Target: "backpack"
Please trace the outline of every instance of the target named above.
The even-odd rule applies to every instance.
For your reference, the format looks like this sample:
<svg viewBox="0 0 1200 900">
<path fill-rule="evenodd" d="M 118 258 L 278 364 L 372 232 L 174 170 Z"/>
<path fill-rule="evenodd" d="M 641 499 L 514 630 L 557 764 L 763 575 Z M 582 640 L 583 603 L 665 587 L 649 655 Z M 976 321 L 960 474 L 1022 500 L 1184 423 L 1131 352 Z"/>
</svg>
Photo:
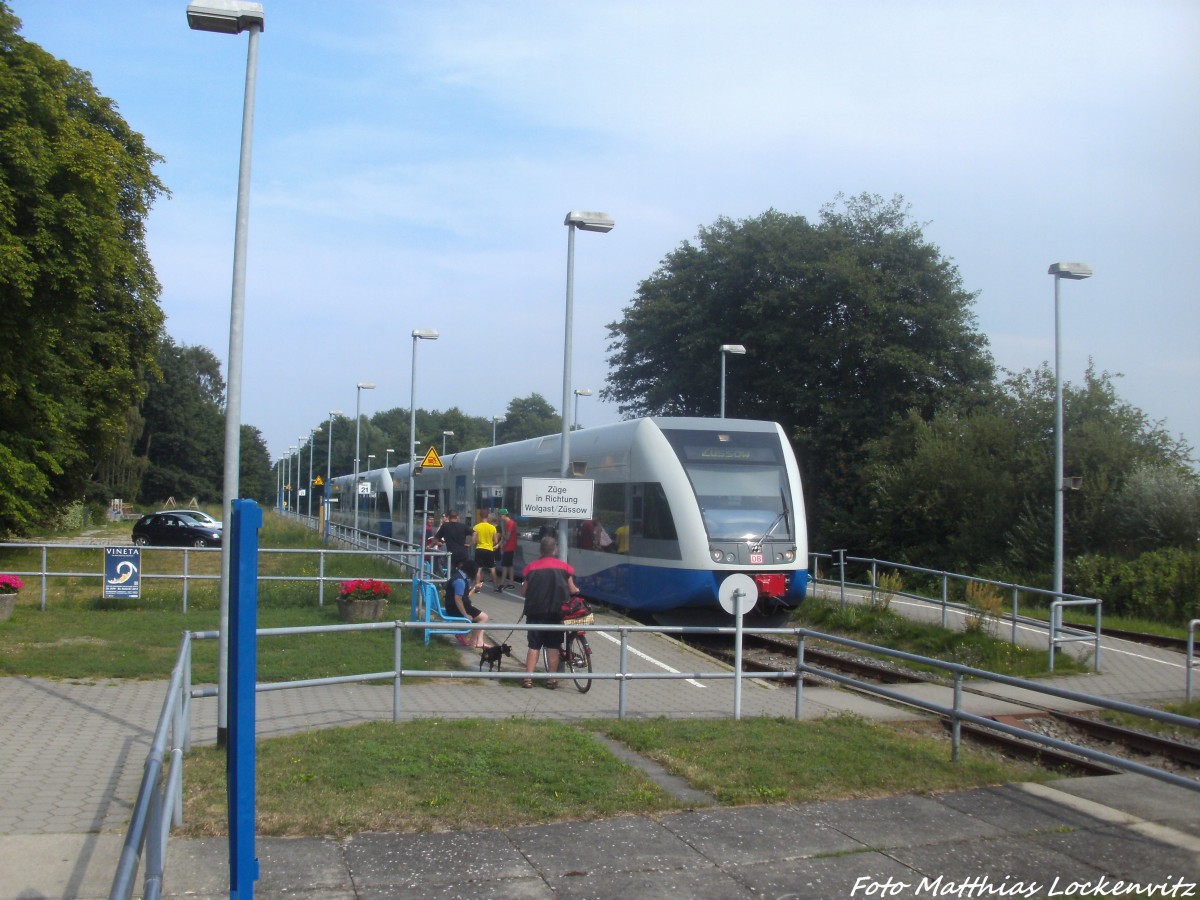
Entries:
<svg viewBox="0 0 1200 900">
<path fill-rule="evenodd" d="M 560 606 L 561 618 L 565 624 L 578 625 L 594 623 L 593 610 L 582 595 L 576 594 L 568 597 Z"/>
</svg>

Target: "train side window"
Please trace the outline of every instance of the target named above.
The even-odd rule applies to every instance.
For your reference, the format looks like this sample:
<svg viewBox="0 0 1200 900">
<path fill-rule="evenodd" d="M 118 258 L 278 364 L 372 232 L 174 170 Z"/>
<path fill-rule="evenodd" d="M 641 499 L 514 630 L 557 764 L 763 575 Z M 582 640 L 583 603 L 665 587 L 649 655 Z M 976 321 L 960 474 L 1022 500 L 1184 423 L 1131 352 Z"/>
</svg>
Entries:
<svg viewBox="0 0 1200 900">
<path fill-rule="evenodd" d="M 673 517 L 662 484 L 656 483 L 640 483 L 631 485 L 630 510 L 630 533 L 629 538 L 631 555 L 663 559 L 682 559 Z"/>
</svg>

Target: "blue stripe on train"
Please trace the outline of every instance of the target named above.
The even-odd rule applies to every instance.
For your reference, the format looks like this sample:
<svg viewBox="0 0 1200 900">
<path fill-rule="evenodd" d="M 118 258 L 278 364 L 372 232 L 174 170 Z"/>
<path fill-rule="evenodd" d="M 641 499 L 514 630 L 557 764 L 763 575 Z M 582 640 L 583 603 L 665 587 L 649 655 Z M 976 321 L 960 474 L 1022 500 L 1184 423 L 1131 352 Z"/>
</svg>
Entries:
<svg viewBox="0 0 1200 900">
<path fill-rule="evenodd" d="M 609 567 L 587 576 L 576 576 L 576 584 L 586 596 L 620 607 L 656 612 L 683 607 L 714 607 L 718 605 L 718 588 L 725 576 L 732 573 L 707 570 L 679 569 L 626 563 Z M 807 570 L 786 572 L 789 578 L 785 602 L 795 605 L 805 598 L 808 582 Z"/>
</svg>

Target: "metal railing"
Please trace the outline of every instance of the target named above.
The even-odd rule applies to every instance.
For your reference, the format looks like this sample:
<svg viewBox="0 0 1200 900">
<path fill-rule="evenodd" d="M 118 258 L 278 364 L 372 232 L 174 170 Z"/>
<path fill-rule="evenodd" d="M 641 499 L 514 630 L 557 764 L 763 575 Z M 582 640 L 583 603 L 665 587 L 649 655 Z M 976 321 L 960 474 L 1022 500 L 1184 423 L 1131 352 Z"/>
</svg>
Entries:
<svg viewBox="0 0 1200 900">
<path fill-rule="evenodd" d="M 806 673 L 877 696 L 897 701 L 950 719 L 953 761 L 959 760 L 962 722 L 967 722 L 1200 792 L 1198 781 L 967 712 L 962 705 L 964 679 L 975 679 L 1199 730 L 1200 720 L 1100 697 L 801 628 L 755 628 L 604 625 L 579 626 L 572 631 L 616 633 L 619 637 L 619 668 L 612 672 L 586 672 L 587 679 L 618 682 L 618 719 L 626 718 L 631 687 L 640 680 L 735 681 L 733 717 L 740 718 L 738 702 L 742 680 L 795 679 L 794 718 L 802 718 Z M 216 639 L 217 631 L 185 633 L 147 761 L 110 897 L 125 900 L 132 894 L 143 844 L 146 857 L 145 898 L 156 900 L 160 895 L 170 827 L 182 825 L 182 756 L 191 746 L 191 699 L 217 696 L 215 687 L 191 689 L 191 647 L 194 640 Z M 792 671 L 746 675 L 740 671 L 634 671 L 629 662 L 640 657 L 630 651 L 630 635 L 647 633 L 672 635 L 693 634 L 728 635 L 740 640 L 740 634 L 791 635 L 797 639 L 796 661 Z M 392 681 L 392 720 L 399 723 L 403 715 L 403 678 L 469 679 L 560 678 L 566 673 L 404 669 L 401 635 L 438 627 L 438 621 L 390 622 L 257 629 L 258 637 L 362 631 L 394 630 L 392 670 L 280 682 L 255 684 L 257 693 L 377 681 Z M 805 642 L 811 638 L 942 670 L 952 679 L 952 704 L 939 704 L 807 664 L 804 660 Z M 493 630 L 532 631 L 561 630 L 563 626 L 491 623 Z"/>
<path fill-rule="evenodd" d="M 914 601 L 940 607 L 942 628 L 948 627 L 948 617 L 951 610 L 968 616 L 976 611 L 968 604 L 949 600 L 951 582 L 988 585 L 1009 593 L 1012 613 L 1003 617 L 1011 620 L 1010 644 L 1018 644 L 1018 625 L 1034 626 L 1048 629 L 1052 671 L 1055 648 L 1059 644 L 1081 640 L 1095 640 L 1094 668 L 1099 671 L 1099 636 L 1103 601 L 1047 589 L 938 570 L 902 563 L 871 558 L 849 556 L 841 549 L 826 553 L 810 553 L 810 572 L 818 572 L 818 560 L 827 559 L 838 572 L 836 578 L 813 578 L 819 583 L 839 586 L 841 607 L 846 607 L 846 587 L 870 591 L 870 603 L 879 604 L 879 568 L 892 569 L 931 577 L 940 583 L 940 598 L 933 598 L 910 591 L 899 590 L 887 592 Z M 1096 614 L 1096 635 L 1087 634 L 1064 625 L 1061 618 L 1062 605 L 1068 606 L 1085 605 L 1094 606 Z M 1022 594 L 1041 597 L 1049 601 L 1051 622 L 1019 614 Z M 846 563 L 862 565 L 869 573 L 869 580 L 860 583 L 846 579 Z M 1054 622 L 1055 602 L 1059 603 L 1057 627 Z"/>
<path fill-rule="evenodd" d="M 396 578 L 377 579 L 395 585 L 407 583 L 423 563 L 429 572 L 429 568 L 444 569 L 449 553 L 424 551 L 403 542 L 360 532 L 357 540 L 350 529 L 342 529 L 347 533 L 339 535 L 339 543 L 350 544 L 353 549 L 323 548 L 259 548 L 260 560 L 276 556 L 317 557 L 317 574 L 258 575 L 259 584 L 278 582 L 317 585 L 316 600 L 319 607 L 324 605 L 327 585 L 345 580 L 345 576 L 327 575 L 328 562 L 340 556 L 383 558 L 400 567 L 402 571 Z M 39 610 L 47 610 L 48 583 L 53 579 L 95 580 L 100 595 L 105 577 L 104 547 L 133 546 L 114 542 L 106 545 L 0 543 L 0 550 L 37 551 L 40 562 L 37 568 L 4 567 L 5 572 L 40 583 Z M 182 553 L 179 572 L 147 571 L 144 564 L 139 576 L 143 582 L 178 583 L 181 612 L 189 612 L 189 588 L 196 583 L 219 583 L 220 575 L 214 564 L 212 572 L 195 571 L 196 554 L 216 560 L 221 548 L 161 547 L 139 547 L 145 559 Z M 98 561 L 95 569 L 51 568 L 52 551 L 64 551 L 74 555 L 94 553 Z"/>
</svg>

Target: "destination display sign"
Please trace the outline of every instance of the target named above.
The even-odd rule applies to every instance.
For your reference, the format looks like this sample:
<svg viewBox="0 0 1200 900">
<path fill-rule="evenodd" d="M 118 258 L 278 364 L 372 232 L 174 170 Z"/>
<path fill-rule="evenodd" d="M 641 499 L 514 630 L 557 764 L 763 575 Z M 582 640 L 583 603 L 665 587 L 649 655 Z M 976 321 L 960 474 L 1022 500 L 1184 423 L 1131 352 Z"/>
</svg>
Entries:
<svg viewBox="0 0 1200 900">
<path fill-rule="evenodd" d="M 591 519 L 593 514 L 594 481 L 590 479 L 562 478 L 551 479 L 522 477 L 522 501 L 521 516 L 526 517 L 557 519 Z"/>
</svg>

